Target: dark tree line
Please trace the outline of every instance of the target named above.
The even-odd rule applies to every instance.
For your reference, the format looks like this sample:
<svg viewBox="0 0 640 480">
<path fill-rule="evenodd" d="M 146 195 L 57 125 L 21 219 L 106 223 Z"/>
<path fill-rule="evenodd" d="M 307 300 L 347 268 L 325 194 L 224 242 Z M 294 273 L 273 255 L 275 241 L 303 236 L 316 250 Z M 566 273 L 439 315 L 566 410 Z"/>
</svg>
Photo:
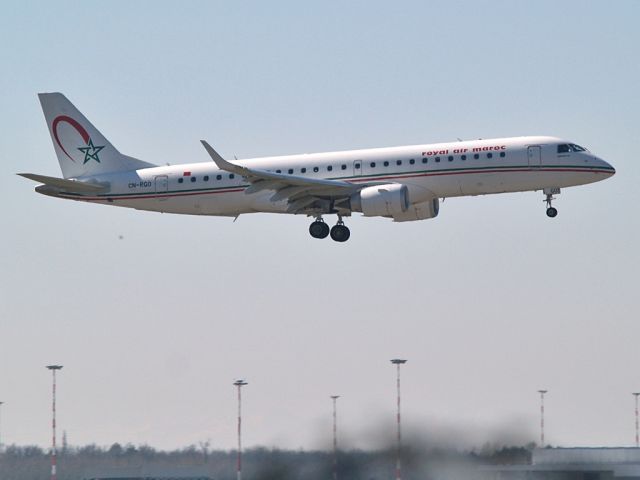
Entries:
<svg viewBox="0 0 640 480">
<path fill-rule="evenodd" d="M 58 480 L 81 480 L 95 473 L 113 468 L 147 466 L 162 467 L 195 466 L 205 469 L 213 480 L 235 480 L 236 451 L 210 450 L 208 442 L 180 449 L 171 451 L 157 450 L 149 446 L 116 443 L 108 447 L 89 445 L 78 447 L 67 447 L 58 453 Z M 522 447 L 486 445 L 478 451 L 462 452 L 433 448 L 407 447 L 403 449 L 403 478 L 407 480 L 442 479 L 460 480 L 475 477 L 474 472 L 479 464 L 521 464 L 530 462 L 532 445 Z M 243 475 L 248 480 L 328 480 L 332 478 L 333 454 L 325 451 L 297 451 L 261 448 L 254 448 L 243 452 Z M 394 478 L 396 454 L 394 450 L 369 451 L 354 450 L 338 452 L 339 478 L 353 480 L 378 480 Z M 22 446 L 10 445 L 0 452 L 0 480 L 45 480 L 49 478 L 50 466 L 49 452 L 36 446 Z"/>
</svg>

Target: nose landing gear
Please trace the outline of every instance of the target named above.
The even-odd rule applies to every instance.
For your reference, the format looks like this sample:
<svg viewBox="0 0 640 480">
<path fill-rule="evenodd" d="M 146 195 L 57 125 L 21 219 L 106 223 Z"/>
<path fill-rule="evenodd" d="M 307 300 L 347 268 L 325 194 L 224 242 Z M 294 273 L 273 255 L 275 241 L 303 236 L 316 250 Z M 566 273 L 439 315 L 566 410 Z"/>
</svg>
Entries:
<svg viewBox="0 0 640 480">
<path fill-rule="evenodd" d="M 331 228 L 325 223 L 321 216 L 318 216 L 314 222 L 310 225 L 309 230 L 310 235 L 314 238 L 323 239 L 330 235 L 333 240 L 340 243 L 345 242 L 350 238 L 350 232 L 349 228 L 345 226 L 341 216 L 339 214 L 337 224 Z"/>
<path fill-rule="evenodd" d="M 558 210 L 552 206 L 552 200 L 554 200 L 553 194 L 560 194 L 560 188 L 551 188 L 549 189 L 544 189 L 543 193 L 546 195 L 545 201 L 547 205 L 546 213 L 548 217 L 553 218 L 557 216 Z"/>
</svg>

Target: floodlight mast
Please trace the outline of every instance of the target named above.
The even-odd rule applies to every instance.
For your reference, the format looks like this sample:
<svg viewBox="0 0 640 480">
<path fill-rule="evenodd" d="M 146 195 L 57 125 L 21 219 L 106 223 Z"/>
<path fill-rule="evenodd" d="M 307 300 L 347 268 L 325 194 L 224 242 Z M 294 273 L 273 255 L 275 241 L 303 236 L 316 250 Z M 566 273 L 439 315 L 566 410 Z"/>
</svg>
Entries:
<svg viewBox="0 0 640 480">
<path fill-rule="evenodd" d="M 397 446 L 396 469 L 396 480 L 402 480 L 401 469 L 401 406 L 400 383 L 400 367 L 408 361 L 404 359 L 400 359 L 396 358 L 391 360 L 392 364 L 396 365 L 397 369 L 397 438 Z"/>
<path fill-rule="evenodd" d="M 64 367 L 60 365 L 49 365 L 45 367 L 52 372 L 52 439 L 51 462 L 51 480 L 57 480 L 57 462 L 56 439 L 56 371 L 60 370 Z"/>
<path fill-rule="evenodd" d="M 338 477 L 337 472 L 337 463 L 338 465 L 337 458 L 337 407 L 336 405 L 337 399 L 341 397 L 337 395 L 334 395 L 330 397 L 333 403 L 333 480 L 337 480 Z"/>
<path fill-rule="evenodd" d="M 549 391 L 545 390 L 537 390 L 540 395 L 540 448 L 544 448 L 545 437 L 544 434 L 544 396 Z"/>
<path fill-rule="evenodd" d="M 635 398 L 635 440 L 636 448 L 640 448 L 639 420 L 638 401 L 638 396 L 640 396 L 640 392 L 634 392 L 633 394 Z"/>
<path fill-rule="evenodd" d="M 241 430 L 241 387 L 247 385 L 248 383 L 242 379 L 238 379 L 232 384 L 237 387 L 238 408 L 237 427 L 238 446 L 237 457 L 237 480 L 242 480 L 242 453 Z"/>
</svg>

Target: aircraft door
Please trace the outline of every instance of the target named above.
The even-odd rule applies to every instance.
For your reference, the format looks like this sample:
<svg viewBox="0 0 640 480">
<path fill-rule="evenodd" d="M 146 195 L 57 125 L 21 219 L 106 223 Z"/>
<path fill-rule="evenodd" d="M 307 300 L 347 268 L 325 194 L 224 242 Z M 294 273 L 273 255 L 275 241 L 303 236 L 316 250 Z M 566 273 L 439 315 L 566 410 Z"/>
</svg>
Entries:
<svg viewBox="0 0 640 480">
<path fill-rule="evenodd" d="M 168 197 L 161 194 L 166 194 L 168 191 L 168 176 L 163 175 L 161 176 L 155 176 L 155 193 L 163 196 L 159 196 L 158 199 L 160 201 L 166 201 Z"/>
<path fill-rule="evenodd" d="M 362 160 L 355 160 L 353 163 L 353 175 L 356 176 L 361 176 L 362 174 Z"/>
<path fill-rule="evenodd" d="M 541 166 L 541 146 L 529 146 L 527 150 L 528 158 L 528 163 L 529 167 L 537 168 Z"/>
</svg>

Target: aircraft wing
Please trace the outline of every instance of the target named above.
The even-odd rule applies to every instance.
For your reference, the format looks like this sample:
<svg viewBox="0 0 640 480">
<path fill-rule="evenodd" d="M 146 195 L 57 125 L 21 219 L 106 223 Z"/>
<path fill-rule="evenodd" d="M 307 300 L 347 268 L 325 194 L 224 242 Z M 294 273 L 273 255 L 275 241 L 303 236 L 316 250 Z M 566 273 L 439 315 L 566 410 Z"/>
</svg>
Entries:
<svg viewBox="0 0 640 480">
<path fill-rule="evenodd" d="M 329 201 L 347 200 L 352 194 L 367 186 L 378 184 L 380 182 L 356 184 L 344 181 L 313 178 L 270 172 L 262 170 L 249 168 L 235 164 L 225 160 L 205 141 L 200 141 L 213 160 L 220 169 L 242 176 L 251 184 L 244 192 L 250 194 L 265 190 L 273 190 L 275 194 L 271 197 L 271 201 L 287 200 L 289 204 L 288 213 L 300 213 L 312 211 L 314 206 Z"/>
</svg>

